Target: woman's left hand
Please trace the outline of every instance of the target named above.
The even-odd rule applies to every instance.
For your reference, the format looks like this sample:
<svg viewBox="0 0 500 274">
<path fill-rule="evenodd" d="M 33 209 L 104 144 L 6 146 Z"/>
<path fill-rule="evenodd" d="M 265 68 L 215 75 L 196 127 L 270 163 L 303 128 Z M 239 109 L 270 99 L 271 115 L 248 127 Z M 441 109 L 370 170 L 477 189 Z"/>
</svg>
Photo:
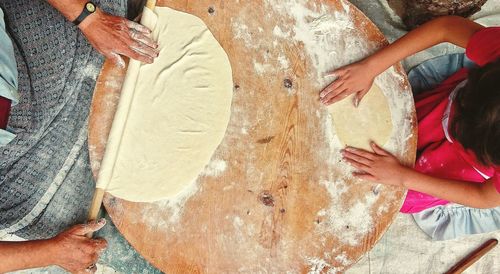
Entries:
<svg viewBox="0 0 500 274">
<path fill-rule="evenodd" d="M 381 148 L 372 141 L 371 146 L 374 152 L 369 152 L 365 150 L 349 147 L 342 151 L 343 157 L 347 162 L 359 171 L 352 174 L 358 178 L 374 182 L 379 183 L 397 186 L 403 186 L 403 180 L 406 173 L 412 170 L 402 165 L 396 157 Z"/>
</svg>

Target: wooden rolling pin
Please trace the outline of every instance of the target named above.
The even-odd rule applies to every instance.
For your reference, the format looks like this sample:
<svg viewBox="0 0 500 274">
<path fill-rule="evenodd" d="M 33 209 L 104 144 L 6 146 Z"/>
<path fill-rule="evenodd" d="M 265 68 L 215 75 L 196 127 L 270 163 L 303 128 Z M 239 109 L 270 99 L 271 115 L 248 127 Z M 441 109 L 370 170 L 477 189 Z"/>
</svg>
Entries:
<svg viewBox="0 0 500 274">
<path fill-rule="evenodd" d="M 88 216 L 88 221 L 96 220 L 99 214 L 103 199 L 104 194 L 106 189 L 96 188 L 91 205 Z M 156 5 L 156 0 L 147 0 L 146 4 L 145 6 L 153 11 Z M 92 238 L 93 234 L 94 233 L 89 233 L 85 235 L 89 238 Z"/>
<path fill-rule="evenodd" d="M 498 244 L 498 240 L 496 239 L 490 239 L 483 244 L 459 262 L 444 274 L 456 274 L 464 272 L 466 269 L 476 262 L 492 249 Z"/>
</svg>

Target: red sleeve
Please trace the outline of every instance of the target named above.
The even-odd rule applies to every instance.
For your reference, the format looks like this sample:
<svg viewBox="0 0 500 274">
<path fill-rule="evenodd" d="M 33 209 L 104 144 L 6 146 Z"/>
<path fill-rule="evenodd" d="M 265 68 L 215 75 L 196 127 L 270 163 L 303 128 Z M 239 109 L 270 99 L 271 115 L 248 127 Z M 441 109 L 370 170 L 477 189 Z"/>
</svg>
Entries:
<svg viewBox="0 0 500 274">
<path fill-rule="evenodd" d="M 0 129 L 5 129 L 8 121 L 11 105 L 11 101 L 1 96 L 0 97 Z"/>
<path fill-rule="evenodd" d="M 492 178 L 493 178 L 493 183 L 497 191 L 497 193 L 499 193 L 500 195 L 500 173 L 497 172 Z"/>
<path fill-rule="evenodd" d="M 466 53 L 467 57 L 480 66 L 483 66 L 500 58 L 500 27 L 488 27 L 480 30 L 473 34 L 469 41 L 466 49 Z"/>
<path fill-rule="evenodd" d="M 495 170 L 495 174 L 492 177 L 493 183 L 498 193 L 500 194 L 500 168 L 498 168 Z"/>
</svg>

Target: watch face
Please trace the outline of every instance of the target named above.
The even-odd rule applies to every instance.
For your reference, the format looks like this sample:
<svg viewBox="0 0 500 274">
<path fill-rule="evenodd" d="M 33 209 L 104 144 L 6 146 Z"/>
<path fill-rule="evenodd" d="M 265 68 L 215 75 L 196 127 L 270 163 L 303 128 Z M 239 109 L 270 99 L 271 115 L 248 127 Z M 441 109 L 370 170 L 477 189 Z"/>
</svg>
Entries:
<svg viewBox="0 0 500 274">
<path fill-rule="evenodd" d="M 95 12 L 95 6 L 94 4 L 89 2 L 89 3 L 86 4 L 86 9 L 90 12 L 92 13 Z"/>
</svg>

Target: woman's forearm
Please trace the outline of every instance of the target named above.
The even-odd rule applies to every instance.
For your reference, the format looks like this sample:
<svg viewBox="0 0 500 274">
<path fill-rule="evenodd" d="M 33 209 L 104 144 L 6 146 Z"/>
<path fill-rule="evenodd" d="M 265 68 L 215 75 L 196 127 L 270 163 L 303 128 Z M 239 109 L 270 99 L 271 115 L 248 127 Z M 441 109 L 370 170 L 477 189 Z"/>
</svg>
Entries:
<svg viewBox="0 0 500 274">
<path fill-rule="evenodd" d="M 366 64 L 371 67 L 375 75 L 378 75 L 396 63 L 414 54 L 443 42 L 449 42 L 461 47 L 465 47 L 473 34 L 482 27 L 482 26 L 470 20 L 454 16 L 446 16 L 431 21 L 423 25 L 408 33 L 393 43 L 365 59 Z"/>
<path fill-rule="evenodd" d="M 85 4 L 85 3 L 89 2 L 86 0 L 48 0 L 46 1 L 64 15 L 69 21 L 73 21 L 79 16 L 83 9 Z"/>
<path fill-rule="evenodd" d="M 0 242 L 0 273 L 11 272 L 9 271 L 41 267 L 45 267 L 56 263 L 52 261 L 51 250 L 51 245 L 50 240 L 34 240 L 36 241 L 16 242 Z"/>
<path fill-rule="evenodd" d="M 500 205 L 500 194 L 498 194 L 491 182 L 482 183 L 474 183 L 436 178 L 410 169 L 403 177 L 402 185 L 409 189 L 421 192 L 449 201 L 471 207 L 478 208 L 492 208 Z"/>
</svg>

